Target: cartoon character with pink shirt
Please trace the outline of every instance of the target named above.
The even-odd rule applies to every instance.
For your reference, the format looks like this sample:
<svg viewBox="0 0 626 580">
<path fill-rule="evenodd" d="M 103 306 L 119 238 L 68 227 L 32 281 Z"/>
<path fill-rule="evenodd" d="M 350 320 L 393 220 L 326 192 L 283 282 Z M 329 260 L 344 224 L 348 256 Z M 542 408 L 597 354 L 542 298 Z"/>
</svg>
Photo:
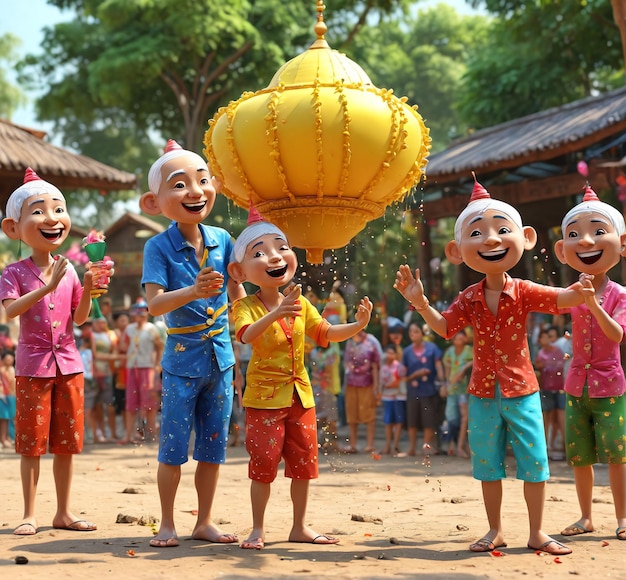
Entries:
<svg viewBox="0 0 626 580">
<path fill-rule="evenodd" d="M 626 381 L 620 358 L 620 347 L 626 335 L 626 288 L 608 279 L 607 272 L 619 263 L 626 246 L 626 227 L 621 212 L 600 200 L 592 189 L 587 185 L 583 201 L 568 212 L 562 222 L 563 239 L 556 241 L 555 250 L 559 260 L 584 275 L 592 289 L 586 296 L 584 304 L 571 309 L 573 358 L 565 382 L 566 399 L 565 432 L 567 461 L 574 468 L 574 476 L 582 517 L 561 532 L 564 536 L 574 536 L 595 531 L 592 519 L 592 501 L 595 463 L 607 464 L 617 521 L 616 538 L 626 541 L 626 428 L 623 421 L 626 416 Z"/>
<path fill-rule="evenodd" d="M 530 531 L 527 547 L 554 555 L 570 554 L 571 549 L 546 534 L 542 529 L 546 481 L 550 477 L 538 382 L 531 361 L 526 329 L 529 312 L 557 313 L 560 308 L 572 307 L 584 302 L 583 285 L 579 282 L 567 289 L 548 287 L 526 280 L 511 278 L 506 272 L 517 265 L 525 251 L 535 247 L 537 235 L 533 227 L 523 226 L 519 212 L 509 204 L 493 199 L 481 184 L 475 182 L 470 202 L 455 222 L 455 239 L 448 243 L 445 250 L 447 260 L 456 265 L 464 263 L 475 271 L 486 275 L 484 279 L 461 292 L 447 310 L 441 313 L 431 306 L 425 294 L 418 269 L 414 275 L 407 265 L 400 266 L 394 286 L 414 307 L 434 332 L 448 339 L 469 325 L 474 329 L 474 362 L 468 390 L 468 429 L 473 477 L 480 481 L 490 530 L 468 548 L 474 552 L 490 552 L 499 547 L 506 546 L 501 518 L 502 481 L 506 476 L 506 448 L 510 445 L 516 457 L 517 478 L 524 482 L 524 495 L 527 505 Z"/>
<path fill-rule="evenodd" d="M 52 521 L 53 528 L 77 531 L 93 531 L 97 526 L 74 515 L 69 506 L 73 455 L 82 452 L 84 424 L 84 401 L 83 364 L 74 339 L 73 324 L 81 325 L 88 318 L 91 304 L 92 272 L 86 271 L 83 288 L 73 267 L 64 256 L 52 254 L 58 251 L 70 232 L 71 222 L 63 194 L 53 185 L 43 180 L 30 168 L 26 172 L 24 183 L 12 193 L 7 203 L 6 216 L 2 222 L 2 230 L 10 239 L 22 241 L 32 249 L 31 256 L 7 266 L 0 280 L 0 298 L 9 318 L 20 317 L 20 332 L 16 353 L 16 450 L 21 456 L 21 472 L 24 501 L 23 521 L 13 532 L 17 535 L 34 535 L 38 530 L 35 509 L 35 500 L 40 469 L 40 457 L 49 450 L 54 456 L 53 468 L 58 506 Z"/>
</svg>

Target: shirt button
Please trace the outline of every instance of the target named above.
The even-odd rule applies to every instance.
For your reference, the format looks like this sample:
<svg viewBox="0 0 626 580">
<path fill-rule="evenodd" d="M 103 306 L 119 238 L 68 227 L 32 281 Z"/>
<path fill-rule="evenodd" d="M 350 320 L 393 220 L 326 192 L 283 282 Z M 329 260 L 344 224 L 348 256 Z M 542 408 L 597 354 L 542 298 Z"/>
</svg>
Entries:
<svg viewBox="0 0 626 580">
<path fill-rule="evenodd" d="M 211 307 L 207 307 L 206 312 L 209 316 L 212 316 L 214 313 L 214 309 Z"/>
<path fill-rule="evenodd" d="M 587 370 L 591 368 L 591 364 L 587 363 L 584 368 Z"/>
<path fill-rule="evenodd" d="M 61 345 L 60 344 L 56 344 L 55 347 L 56 349 L 60 349 Z"/>
<path fill-rule="evenodd" d="M 212 319 L 207 319 L 206 324 L 209 328 L 210 327 L 216 322 Z"/>
</svg>

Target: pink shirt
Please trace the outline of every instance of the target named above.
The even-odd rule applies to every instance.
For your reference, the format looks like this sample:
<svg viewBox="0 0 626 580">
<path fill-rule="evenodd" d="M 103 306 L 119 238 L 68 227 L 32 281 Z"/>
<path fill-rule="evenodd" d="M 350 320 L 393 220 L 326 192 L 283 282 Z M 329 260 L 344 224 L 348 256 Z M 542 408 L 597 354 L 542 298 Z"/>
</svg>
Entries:
<svg viewBox="0 0 626 580">
<path fill-rule="evenodd" d="M 596 398 L 622 395 L 626 389 L 626 383 L 620 357 L 620 344 L 608 339 L 585 304 L 569 309 L 572 320 L 572 340 L 573 356 L 565 384 L 565 392 L 580 398 L 586 383 L 588 386 L 589 397 Z M 609 280 L 602 297 L 602 307 L 622 328 L 626 336 L 626 288 Z"/>
<path fill-rule="evenodd" d="M 82 361 L 77 348 L 73 332 L 73 315 L 82 295 L 82 288 L 76 272 L 72 265 L 68 265 L 66 273 L 55 290 L 45 296 L 20 317 L 20 332 L 16 352 L 16 376 L 55 377 L 58 369 L 61 374 L 66 375 L 84 372 Z M 46 285 L 40 271 L 30 258 L 8 265 L 3 272 L 0 281 L 0 300 L 17 299 L 23 295 Z"/>
<path fill-rule="evenodd" d="M 449 309 L 442 313 L 447 322 L 447 335 L 448 339 L 467 326 L 472 326 L 474 330 L 474 362 L 467 393 L 484 398 L 495 398 L 495 386 L 498 382 L 503 398 L 518 397 L 538 391 L 539 387 L 530 356 L 526 328 L 527 317 L 530 312 L 558 313 L 557 299 L 561 289 L 537 284 L 527 280 L 513 279 L 507 274 L 504 288 L 499 300 L 497 316 L 493 315 L 486 303 L 484 291 L 485 280 L 471 286 L 459 294 Z"/>
</svg>

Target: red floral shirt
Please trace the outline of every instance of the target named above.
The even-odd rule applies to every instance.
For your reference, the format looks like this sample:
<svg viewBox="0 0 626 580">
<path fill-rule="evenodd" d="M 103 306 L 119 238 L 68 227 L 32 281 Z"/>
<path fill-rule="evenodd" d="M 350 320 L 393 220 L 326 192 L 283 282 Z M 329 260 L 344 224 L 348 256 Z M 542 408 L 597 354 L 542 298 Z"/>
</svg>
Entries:
<svg viewBox="0 0 626 580">
<path fill-rule="evenodd" d="M 507 274 L 504 288 L 499 299 L 497 316 L 493 315 L 486 303 L 484 289 L 485 280 L 471 286 L 461 293 L 447 310 L 442 313 L 447 322 L 447 335 L 448 339 L 467 326 L 472 326 L 474 330 L 474 363 L 468 393 L 484 398 L 494 398 L 496 383 L 498 383 L 503 397 L 508 398 L 526 395 L 538 391 L 539 387 L 530 356 L 526 327 L 529 312 L 557 313 L 557 299 L 561 289 L 537 284 L 530 281 L 512 278 Z"/>
</svg>

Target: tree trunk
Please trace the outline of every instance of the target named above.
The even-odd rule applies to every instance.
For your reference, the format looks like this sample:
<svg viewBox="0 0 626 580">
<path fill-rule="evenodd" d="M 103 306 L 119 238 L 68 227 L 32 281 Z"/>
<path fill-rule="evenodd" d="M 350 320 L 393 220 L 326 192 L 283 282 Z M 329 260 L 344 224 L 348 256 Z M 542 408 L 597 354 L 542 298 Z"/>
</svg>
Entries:
<svg viewBox="0 0 626 580">
<path fill-rule="evenodd" d="M 623 64 L 624 71 L 626 77 L 626 0 L 611 0 L 611 4 L 613 9 L 613 14 L 614 20 L 618 28 L 619 28 L 622 46 Z"/>
</svg>

